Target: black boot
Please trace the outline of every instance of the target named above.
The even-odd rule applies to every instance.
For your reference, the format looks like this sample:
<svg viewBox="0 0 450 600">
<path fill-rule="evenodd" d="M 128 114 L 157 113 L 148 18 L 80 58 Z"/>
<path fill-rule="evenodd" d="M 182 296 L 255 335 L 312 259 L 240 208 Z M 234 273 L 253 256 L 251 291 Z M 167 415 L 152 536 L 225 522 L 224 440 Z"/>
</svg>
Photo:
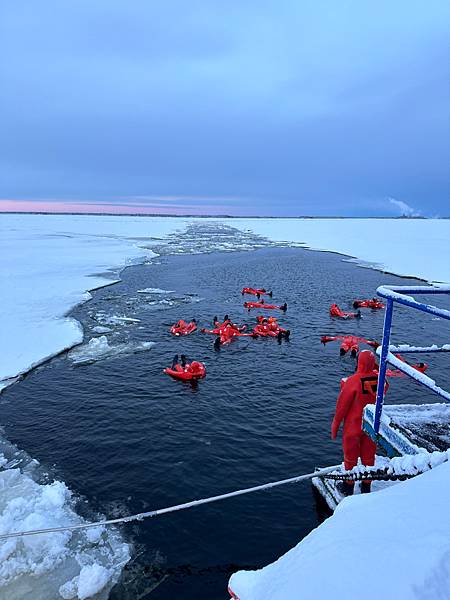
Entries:
<svg viewBox="0 0 450 600">
<path fill-rule="evenodd" d="M 178 361 L 178 354 L 176 354 L 173 359 L 172 364 L 172 370 L 174 370 L 176 365 L 177 365 Z"/>
<path fill-rule="evenodd" d="M 353 495 L 354 489 L 354 482 L 348 483 L 345 481 L 338 481 L 336 485 L 336 489 L 344 496 L 349 496 Z"/>
<path fill-rule="evenodd" d="M 183 353 L 181 356 L 181 365 L 184 369 L 186 365 L 186 357 Z"/>
<path fill-rule="evenodd" d="M 370 493 L 371 491 L 371 482 L 367 482 L 363 481 L 361 483 L 361 494 L 366 493 Z"/>
</svg>

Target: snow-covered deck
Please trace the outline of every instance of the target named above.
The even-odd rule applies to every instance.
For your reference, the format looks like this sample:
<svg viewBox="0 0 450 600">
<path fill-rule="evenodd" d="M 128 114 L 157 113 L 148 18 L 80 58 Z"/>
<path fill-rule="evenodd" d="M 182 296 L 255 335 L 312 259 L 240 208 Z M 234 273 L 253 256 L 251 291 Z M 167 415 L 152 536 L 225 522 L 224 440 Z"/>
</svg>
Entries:
<svg viewBox="0 0 450 600">
<path fill-rule="evenodd" d="M 363 428 L 386 453 L 388 457 L 415 455 L 427 452 L 445 452 L 450 446 L 450 404 L 437 404 L 415 405 L 384 405 L 379 434 L 377 437 L 373 429 L 375 406 L 370 404 L 366 407 L 363 419 Z M 336 486 L 336 481 L 330 479 L 314 478 L 312 481 L 313 485 L 324 499 L 329 508 L 334 511 L 344 497 Z M 375 481 L 372 485 L 372 490 L 377 491 L 396 484 L 396 481 Z M 384 457 L 376 456 L 376 464 L 383 468 L 386 461 Z M 355 487 L 355 494 L 359 494 L 359 483 Z"/>
<path fill-rule="evenodd" d="M 374 481 L 372 486 L 374 493 L 359 497 L 359 484 L 355 484 L 355 496 L 346 499 L 340 495 L 332 479 L 313 478 L 314 485 L 335 514 L 312 532 L 295 547 L 275 562 L 258 571 L 239 571 L 231 577 L 229 587 L 232 598 L 239 600 L 279 600 L 354 597 L 361 593 L 367 600 L 380 598 L 383 588 L 388 591 L 388 596 L 409 600 L 448 597 L 450 565 L 449 531 L 445 531 L 450 521 L 443 518 L 449 498 L 448 476 L 450 471 L 450 404 L 436 404 L 419 405 L 384 405 L 377 443 L 384 448 L 390 457 L 401 456 L 389 462 L 387 458 L 377 456 L 376 465 L 382 467 L 387 466 L 399 473 L 423 472 L 409 481 Z M 367 585 L 368 575 L 367 566 L 375 555 L 382 580 L 375 585 Z M 367 405 L 362 422 L 366 431 L 375 438 L 373 429 L 375 405 Z"/>
<path fill-rule="evenodd" d="M 363 418 L 363 428 L 386 452 L 390 456 L 409 454 L 416 454 L 421 452 L 446 451 L 450 446 L 450 404 L 442 403 L 414 405 L 409 404 L 399 405 L 384 405 L 380 428 L 377 440 L 373 429 L 375 405 L 368 405 L 365 410 Z"/>
<path fill-rule="evenodd" d="M 425 473 L 376 493 L 348 497 L 338 506 L 334 515 L 313 531 L 296 546 L 276 561 L 260 570 L 236 572 L 230 579 L 230 590 L 238 600 L 319 600 L 333 598 L 376 600 L 383 598 L 397 598 L 403 600 L 428 600 L 449 597 L 450 581 L 450 519 L 445 518 L 450 500 L 450 487 L 448 483 L 450 472 L 450 462 L 446 462 Z"/>
</svg>

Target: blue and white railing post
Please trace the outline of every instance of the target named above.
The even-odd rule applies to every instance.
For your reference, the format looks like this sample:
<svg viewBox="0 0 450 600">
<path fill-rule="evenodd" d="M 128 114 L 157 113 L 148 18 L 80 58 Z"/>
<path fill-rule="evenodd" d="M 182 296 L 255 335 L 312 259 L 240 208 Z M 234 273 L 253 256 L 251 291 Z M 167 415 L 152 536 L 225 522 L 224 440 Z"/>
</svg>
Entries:
<svg viewBox="0 0 450 600">
<path fill-rule="evenodd" d="M 384 398 L 387 364 L 387 357 L 389 352 L 391 328 L 393 311 L 393 299 L 387 299 L 386 309 L 384 321 L 381 355 L 380 360 L 377 390 L 376 402 L 374 420 L 374 431 L 378 436 Z"/>
<path fill-rule="evenodd" d="M 450 294 L 450 285 L 440 285 L 438 286 L 380 286 L 377 290 L 377 294 L 386 300 L 386 309 L 381 349 L 377 348 L 377 353 L 380 357 L 380 361 L 373 428 L 375 435 L 379 435 L 386 383 L 387 363 L 391 364 L 397 369 L 413 379 L 418 383 L 424 386 L 450 403 L 450 393 L 437 386 L 435 381 L 423 373 L 419 373 L 416 369 L 399 358 L 393 353 L 402 352 L 408 353 L 425 352 L 450 352 L 450 344 L 445 344 L 441 346 L 434 345 L 425 347 L 416 347 L 405 344 L 398 346 L 390 345 L 390 339 L 394 302 L 441 318 L 450 321 L 450 310 L 440 308 L 420 302 L 408 294 L 418 294 L 431 295 Z"/>
</svg>

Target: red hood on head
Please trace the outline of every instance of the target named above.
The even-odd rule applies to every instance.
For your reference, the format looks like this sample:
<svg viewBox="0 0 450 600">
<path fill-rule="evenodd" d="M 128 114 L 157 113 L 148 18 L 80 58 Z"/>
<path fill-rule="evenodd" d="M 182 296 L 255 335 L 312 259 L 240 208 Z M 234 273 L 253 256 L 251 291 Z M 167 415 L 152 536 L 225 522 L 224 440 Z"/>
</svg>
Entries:
<svg viewBox="0 0 450 600">
<path fill-rule="evenodd" d="M 376 363 L 374 354 L 369 350 L 364 350 L 359 354 L 358 358 L 357 373 L 371 373 L 375 368 Z"/>
</svg>

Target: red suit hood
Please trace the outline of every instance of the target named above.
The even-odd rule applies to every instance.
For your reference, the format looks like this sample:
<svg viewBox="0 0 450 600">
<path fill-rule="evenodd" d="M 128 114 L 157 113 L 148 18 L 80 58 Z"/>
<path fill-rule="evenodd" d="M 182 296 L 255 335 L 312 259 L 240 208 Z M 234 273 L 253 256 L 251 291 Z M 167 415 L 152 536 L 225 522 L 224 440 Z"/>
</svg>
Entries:
<svg viewBox="0 0 450 600">
<path fill-rule="evenodd" d="M 358 359 L 357 372 L 358 374 L 371 373 L 375 368 L 376 363 L 374 354 L 369 350 L 364 350 L 359 354 Z"/>
</svg>

